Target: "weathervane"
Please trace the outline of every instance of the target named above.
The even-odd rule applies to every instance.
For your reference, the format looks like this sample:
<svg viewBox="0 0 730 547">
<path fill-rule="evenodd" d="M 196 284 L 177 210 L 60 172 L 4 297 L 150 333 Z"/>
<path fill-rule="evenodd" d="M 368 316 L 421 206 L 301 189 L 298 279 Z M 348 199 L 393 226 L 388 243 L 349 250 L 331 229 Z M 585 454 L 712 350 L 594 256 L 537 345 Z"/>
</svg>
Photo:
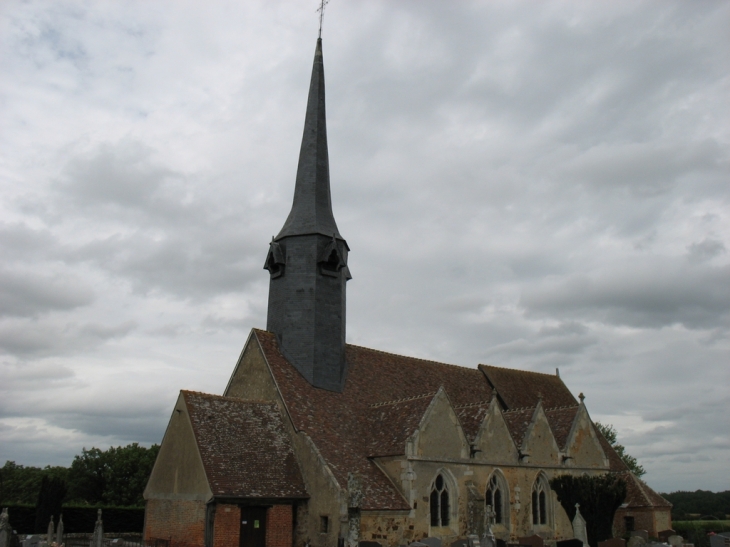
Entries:
<svg viewBox="0 0 730 547">
<path fill-rule="evenodd" d="M 329 0 L 320 0 L 320 7 L 315 11 L 319 12 L 319 37 L 321 40 L 322 29 L 323 19 L 325 8 L 329 2 Z"/>
</svg>

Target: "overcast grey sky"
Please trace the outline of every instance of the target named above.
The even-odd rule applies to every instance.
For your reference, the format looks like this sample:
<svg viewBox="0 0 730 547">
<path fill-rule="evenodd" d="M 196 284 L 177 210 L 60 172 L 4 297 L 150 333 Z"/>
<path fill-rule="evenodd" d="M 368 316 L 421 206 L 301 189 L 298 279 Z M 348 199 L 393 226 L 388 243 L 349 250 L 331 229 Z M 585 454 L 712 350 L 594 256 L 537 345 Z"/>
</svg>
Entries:
<svg viewBox="0 0 730 547">
<path fill-rule="evenodd" d="M 556 366 L 574 395 L 584 391 L 592 418 L 616 425 L 621 440 L 648 470 L 646 479 L 656 490 L 730 489 L 730 123 L 730 3 L 722 1 L 484 2 L 333 0 L 327 9 L 323 34 L 333 203 L 339 229 L 351 247 L 347 337 L 350 343 L 473 367 L 480 363 L 554 373 Z M 5 1 L 0 7 L 0 459 L 26 465 L 69 464 L 82 447 L 159 442 L 180 388 L 221 394 L 251 327 L 265 328 L 268 275 L 262 268 L 271 235 L 279 231 L 290 208 L 317 28 L 316 1 Z"/>
</svg>

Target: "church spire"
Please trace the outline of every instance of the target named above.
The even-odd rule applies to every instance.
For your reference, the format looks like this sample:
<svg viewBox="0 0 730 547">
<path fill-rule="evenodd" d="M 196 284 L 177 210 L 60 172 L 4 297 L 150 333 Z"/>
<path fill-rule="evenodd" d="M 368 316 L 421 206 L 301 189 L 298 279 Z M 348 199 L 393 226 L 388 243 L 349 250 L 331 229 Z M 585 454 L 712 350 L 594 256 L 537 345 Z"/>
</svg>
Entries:
<svg viewBox="0 0 730 547">
<path fill-rule="evenodd" d="M 326 122 L 324 73 L 321 38 L 318 38 L 316 47 L 308 97 L 303 136 L 300 151 L 294 196 L 292 208 L 282 229 L 275 239 L 296 235 L 318 234 L 341 239 L 332 211 L 330 188 L 329 167 Z"/>
<path fill-rule="evenodd" d="M 325 109 L 324 75 L 321 37 L 317 42 L 310 86 L 292 208 L 282 230 L 271 242 L 264 268 L 270 272 L 270 281 L 267 330 L 276 334 L 281 352 L 294 367 L 314 386 L 333 391 L 342 391 L 346 377 L 345 341 L 346 283 L 351 278 L 347 264 L 349 248 L 337 229 L 331 205 Z"/>
</svg>

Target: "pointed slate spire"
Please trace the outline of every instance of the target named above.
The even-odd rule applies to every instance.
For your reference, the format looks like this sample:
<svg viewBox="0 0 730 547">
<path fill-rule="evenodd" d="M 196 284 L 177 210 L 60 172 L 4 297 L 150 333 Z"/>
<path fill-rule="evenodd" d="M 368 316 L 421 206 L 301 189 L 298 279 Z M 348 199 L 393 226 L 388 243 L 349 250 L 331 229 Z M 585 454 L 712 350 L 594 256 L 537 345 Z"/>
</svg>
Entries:
<svg viewBox="0 0 730 547">
<path fill-rule="evenodd" d="M 349 248 L 339 232 L 333 216 L 331 202 L 327 142 L 322 41 L 318 39 L 315 53 L 292 209 L 281 231 L 270 244 L 264 267 L 270 274 L 269 302 L 267 320 L 267 330 L 276 334 L 281 352 L 289 361 L 313 386 L 333 391 L 342 391 L 345 382 L 347 367 L 345 356 L 346 284 L 351 277 L 347 264 Z"/>
<path fill-rule="evenodd" d="M 321 37 L 316 46 L 300 153 L 292 208 L 286 221 L 276 240 L 289 236 L 297 235 L 320 234 L 330 237 L 334 234 L 336 238 L 341 239 L 332 211 L 330 186 L 325 101 L 325 85 Z"/>
</svg>

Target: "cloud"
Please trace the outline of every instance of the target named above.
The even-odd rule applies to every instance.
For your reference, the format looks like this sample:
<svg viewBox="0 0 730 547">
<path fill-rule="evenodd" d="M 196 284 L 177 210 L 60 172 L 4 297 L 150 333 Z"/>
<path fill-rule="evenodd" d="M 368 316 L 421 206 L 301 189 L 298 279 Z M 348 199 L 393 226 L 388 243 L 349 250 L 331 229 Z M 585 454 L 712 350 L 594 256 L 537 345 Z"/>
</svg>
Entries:
<svg viewBox="0 0 730 547">
<path fill-rule="evenodd" d="M 0 317 L 18 316 L 23 317 L 33 317 L 54 310 L 69 310 L 89 304 L 94 301 L 94 294 L 90 287 L 86 286 L 79 277 L 56 275 L 40 274 L 33 272 L 27 272 L 0 270 Z"/>
</svg>

